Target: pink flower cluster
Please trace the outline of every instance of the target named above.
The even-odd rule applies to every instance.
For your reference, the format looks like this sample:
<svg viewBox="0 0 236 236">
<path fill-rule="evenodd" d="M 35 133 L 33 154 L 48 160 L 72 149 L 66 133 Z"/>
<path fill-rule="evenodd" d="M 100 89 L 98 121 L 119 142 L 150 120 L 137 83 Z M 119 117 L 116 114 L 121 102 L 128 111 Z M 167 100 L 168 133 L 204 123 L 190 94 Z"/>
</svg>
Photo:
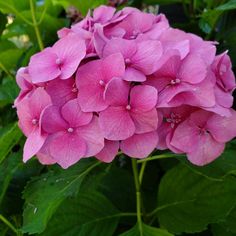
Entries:
<svg viewBox="0 0 236 236">
<path fill-rule="evenodd" d="M 19 126 L 27 137 L 24 149 L 24 162 L 36 155 L 41 163 L 46 164 L 58 163 L 64 168 L 71 166 L 82 158 L 93 156 L 104 162 L 112 162 L 119 149 L 128 156 L 135 158 L 145 158 L 156 149 L 162 150 L 168 149 L 176 153 L 186 153 L 189 160 L 196 165 L 204 165 L 216 159 L 224 150 L 225 143 L 236 136 L 236 112 L 231 108 L 233 101 L 232 91 L 235 87 L 235 79 L 231 67 L 230 59 L 226 52 L 220 55 L 216 56 L 215 42 L 205 41 L 195 35 L 170 27 L 164 15 L 155 15 L 141 12 L 137 9 L 128 8 L 118 11 L 113 7 L 101 6 L 90 13 L 80 22 L 69 28 L 63 28 L 58 33 L 59 39 L 55 44 L 32 56 L 28 67 L 19 69 L 17 76 L 17 83 L 22 90 L 15 102 L 19 119 Z"/>
</svg>

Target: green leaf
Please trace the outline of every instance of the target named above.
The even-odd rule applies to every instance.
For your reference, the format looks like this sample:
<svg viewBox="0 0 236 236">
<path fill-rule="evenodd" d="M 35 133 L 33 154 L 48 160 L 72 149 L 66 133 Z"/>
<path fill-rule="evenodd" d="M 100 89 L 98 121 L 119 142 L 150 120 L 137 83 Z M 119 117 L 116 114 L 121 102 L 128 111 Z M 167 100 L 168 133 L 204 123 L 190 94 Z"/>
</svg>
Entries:
<svg viewBox="0 0 236 236">
<path fill-rule="evenodd" d="M 5 15 L 0 12 L 0 36 L 5 28 L 7 21 L 6 15 Z"/>
<path fill-rule="evenodd" d="M 117 226 L 119 221 L 119 217 L 120 213 L 105 196 L 97 192 L 89 191 L 90 192 L 79 193 L 78 198 L 67 199 L 63 202 L 49 223 L 44 233 L 40 234 L 43 236 L 59 235 L 68 236 L 112 236 Z"/>
<path fill-rule="evenodd" d="M 10 49 L 0 52 L 0 63 L 2 63 L 6 69 L 11 70 L 9 69 L 16 68 L 20 58 L 22 56 L 23 50 L 19 49 Z"/>
<path fill-rule="evenodd" d="M 58 4 L 63 6 L 66 10 L 71 5 L 75 7 L 84 15 L 86 15 L 89 9 L 92 9 L 99 6 L 99 5 L 106 4 L 107 4 L 107 0 L 88 0 L 84 1 L 72 0 L 52 0 L 54 4 Z"/>
<path fill-rule="evenodd" d="M 23 198 L 25 199 L 25 206 L 23 216 L 23 232 L 32 234 L 35 233 L 42 233 L 45 229 L 48 222 L 56 210 L 66 197 L 76 194 L 80 189 L 80 187 L 85 177 L 92 169 L 96 167 L 99 163 L 92 160 L 82 160 L 76 165 L 66 170 L 59 170 L 58 172 L 52 171 L 48 173 L 44 174 L 37 178 L 32 180 L 27 186 L 23 194 Z"/>
<path fill-rule="evenodd" d="M 236 234 L 235 234 L 231 232 L 227 231 L 227 229 L 218 224 L 215 224 L 211 225 L 211 230 L 213 234 L 213 236 L 236 236 Z"/>
<path fill-rule="evenodd" d="M 152 227 L 147 225 L 143 223 L 142 225 L 143 231 L 144 232 L 140 233 L 138 225 L 135 225 L 133 228 L 126 232 L 120 235 L 121 236 L 172 236 L 174 235 L 170 233 L 163 229 L 157 228 Z"/>
<path fill-rule="evenodd" d="M 226 11 L 236 9 L 236 0 L 231 0 L 226 3 L 219 6 L 212 10 L 213 9 L 211 9 L 204 11 L 199 22 L 199 26 L 205 33 L 209 33 L 212 31 L 216 24 L 220 16 Z"/>
<path fill-rule="evenodd" d="M 178 234 L 179 233 L 186 232 L 190 233 L 199 232 L 205 229 L 209 223 L 214 223 L 226 217 L 234 205 L 236 201 L 235 197 L 236 193 L 236 180 L 233 176 L 228 176 L 221 180 L 210 180 L 210 179 L 191 171 L 189 168 L 183 165 L 179 165 L 168 172 L 161 181 L 159 189 L 158 200 L 158 207 L 156 211 L 161 225 L 171 232 Z"/>
<path fill-rule="evenodd" d="M 16 123 L 12 124 L 10 124 L 6 127 L 0 129 L 0 164 L 6 157 L 15 145 L 18 143 L 22 136 L 22 133 L 18 127 L 18 124 Z"/>
<path fill-rule="evenodd" d="M 236 150 L 236 146 L 228 144 L 227 147 L 222 155 L 213 162 L 205 166 L 201 167 L 192 164 L 187 160 L 183 158 L 178 159 L 193 171 L 201 175 L 203 175 L 207 178 L 215 180 L 220 179 L 230 174 L 235 173 L 236 173 L 236 161 L 235 156 Z"/>
<path fill-rule="evenodd" d="M 13 103 L 19 92 L 19 88 L 17 86 L 15 81 L 10 78 L 4 78 L 4 79 L 1 85 L 0 86 L 0 107 L 5 106 L 7 104 L 13 104 Z"/>
<path fill-rule="evenodd" d="M 11 180 L 14 174 L 18 168 L 22 165 L 23 165 L 22 158 L 21 158 L 22 156 L 20 152 L 16 153 L 11 154 L 6 160 L 2 161 L 4 162 L 0 165 L 0 205 L 5 194 Z"/>
</svg>

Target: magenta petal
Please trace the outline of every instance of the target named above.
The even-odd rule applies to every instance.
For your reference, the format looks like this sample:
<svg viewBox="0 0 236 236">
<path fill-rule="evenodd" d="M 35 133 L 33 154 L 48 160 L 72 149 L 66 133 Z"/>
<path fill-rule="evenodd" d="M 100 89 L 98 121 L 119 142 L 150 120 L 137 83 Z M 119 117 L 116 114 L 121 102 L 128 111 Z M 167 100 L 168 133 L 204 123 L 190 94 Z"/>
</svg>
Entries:
<svg viewBox="0 0 236 236">
<path fill-rule="evenodd" d="M 130 114 L 135 126 L 135 133 L 139 134 L 148 132 L 156 130 L 158 125 L 158 118 L 157 111 L 154 107 L 154 109 L 148 111 L 142 112 L 144 111 L 131 111 Z"/>
<path fill-rule="evenodd" d="M 195 125 L 195 124 L 192 125 L 189 120 L 186 120 L 178 126 L 175 130 L 173 134 L 173 136 L 170 142 L 170 145 L 179 150 L 183 152 L 191 153 L 194 149 L 194 147 L 199 141 L 199 130 Z"/>
<path fill-rule="evenodd" d="M 60 68 L 61 66 L 61 73 L 60 78 L 63 79 L 67 79 L 71 77 L 75 72 L 81 61 L 85 56 L 86 54 L 86 47 L 85 43 L 78 35 L 74 34 L 70 34 L 56 42 L 52 48 L 53 51 L 61 62 Z"/>
<path fill-rule="evenodd" d="M 148 156 L 156 147 L 158 142 L 158 137 L 157 132 L 151 132 L 147 133 L 141 134 L 136 134 L 131 137 L 127 139 L 122 141 L 120 145 L 120 150 L 121 148 L 122 152 L 131 157 L 138 158 L 144 158 Z"/>
<path fill-rule="evenodd" d="M 29 135 L 25 143 L 23 153 L 23 161 L 26 162 L 31 158 L 40 150 L 44 143 L 46 139 L 47 135 L 44 134 L 42 135 L 40 130 L 39 127 L 35 127 Z"/>
<path fill-rule="evenodd" d="M 107 104 L 117 106 L 122 105 L 126 105 L 128 102 L 129 90 L 129 86 L 128 82 L 125 81 L 120 78 L 112 78 L 114 79 L 110 80 L 106 86 L 104 94 L 104 98 Z"/>
<path fill-rule="evenodd" d="M 47 93 L 44 88 L 38 88 L 35 90 L 34 91 L 29 99 L 29 104 L 31 111 L 34 116 L 39 117 L 43 109 L 47 106 L 51 104 L 51 100 L 49 95 Z"/>
<path fill-rule="evenodd" d="M 95 22 L 105 23 L 110 20 L 113 16 L 116 10 L 115 8 L 102 5 L 103 6 L 97 7 L 99 8 L 94 9 L 93 16 Z"/>
<path fill-rule="evenodd" d="M 88 63 L 80 67 L 77 72 L 76 79 L 76 83 L 79 90 L 78 99 L 79 97 L 79 103 L 81 107 L 82 111 L 86 112 L 95 111 L 100 111 L 104 110 L 107 106 L 104 100 L 103 95 L 105 88 L 106 83 L 110 81 L 114 77 L 121 77 L 125 70 L 124 60 L 121 54 L 114 54 L 104 59 L 96 60 Z M 110 63 L 112 60 L 112 64 Z"/>
<path fill-rule="evenodd" d="M 105 145 L 103 149 L 96 155 L 96 158 L 103 162 L 109 163 L 113 161 L 117 154 L 119 149 L 119 143 L 120 142 L 116 141 L 105 140 Z"/>
<path fill-rule="evenodd" d="M 42 127 L 44 131 L 51 134 L 56 132 L 65 130 L 69 128 L 69 126 L 68 124 L 63 118 L 60 111 L 60 108 L 56 106 L 50 106 L 46 108 L 45 109 L 42 114 L 41 121 Z"/>
<path fill-rule="evenodd" d="M 115 53 L 121 53 L 125 59 L 129 59 L 128 58 L 132 60 L 132 57 L 135 53 L 137 49 L 136 46 L 135 42 L 133 41 L 128 40 L 120 38 L 114 38 L 109 41 L 104 48 L 103 54 L 103 58 L 104 57 L 111 55 Z"/>
<path fill-rule="evenodd" d="M 53 138 L 50 143 L 50 147 L 49 149 L 52 156 L 57 162 L 61 167 L 65 169 L 79 161 L 85 154 L 86 152 L 86 144 L 84 140 L 74 132 L 75 133 L 69 133 L 62 131 L 60 132 L 55 134 Z"/>
<path fill-rule="evenodd" d="M 104 137 L 100 127 L 98 123 L 98 119 L 97 117 L 93 117 L 92 121 L 88 124 L 84 126 L 77 128 L 77 132 L 79 136 L 85 140 L 86 144 L 86 150 L 85 157 L 88 157 L 93 156 L 100 152 L 103 149 L 104 145 Z"/>
<path fill-rule="evenodd" d="M 180 77 L 182 81 L 188 82 L 192 84 L 196 84 L 204 80 L 207 74 L 207 69 L 204 61 L 198 56 L 192 55 L 191 54 L 185 58 L 180 68 L 180 70 L 178 73 L 179 79 Z"/>
<path fill-rule="evenodd" d="M 58 77 L 61 73 L 61 72 L 57 64 L 56 65 L 57 56 L 52 50 L 51 48 L 47 48 L 43 50 L 43 51 L 36 54 L 31 57 L 28 69 L 33 82 L 35 83 L 46 82 L 54 79 Z"/>
<path fill-rule="evenodd" d="M 69 101 L 62 107 L 61 112 L 61 113 L 63 117 L 68 123 L 71 127 L 76 127 L 88 124 L 92 119 L 93 115 L 91 112 L 82 112 L 78 102 L 78 99 L 74 99 Z"/>
<path fill-rule="evenodd" d="M 146 76 L 141 71 L 137 70 L 136 69 L 131 67 L 127 67 L 125 71 L 123 79 L 127 81 L 142 82 L 144 82 L 146 80 Z"/>
<path fill-rule="evenodd" d="M 157 91 L 154 87 L 147 85 L 139 85 L 132 88 L 130 94 L 130 104 L 132 108 L 137 109 L 142 111 L 146 111 L 150 110 L 156 106 L 157 100 Z"/>
<path fill-rule="evenodd" d="M 208 134 L 200 136 L 198 142 L 195 143 L 194 148 L 192 151 L 192 152 L 187 153 L 188 160 L 192 163 L 196 165 L 201 166 L 205 165 L 211 162 L 221 155 L 224 150 L 225 146 L 225 144 L 224 143 L 220 143 L 216 141 Z"/>
<path fill-rule="evenodd" d="M 137 69 L 138 69 L 144 73 L 144 74 L 149 75 L 155 72 L 158 65 L 158 62 L 161 57 L 163 52 L 161 44 L 159 41 L 152 40 L 148 40 L 137 44 L 137 50 L 136 54 L 132 57 L 132 65 Z"/>
<path fill-rule="evenodd" d="M 103 111 L 101 112 L 99 118 L 99 123 L 104 133 L 104 137 L 107 139 L 112 140 L 123 140 L 127 138 L 132 136 L 134 134 L 135 128 L 134 124 L 131 118 L 129 112 L 124 108 L 126 107 L 110 107 Z"/>
<path fill-rule="evenodd" d="M 75 81 L 73 78 L 65 80 L 57 79 L 56 79 L 52 81 L 46 86 L 46 90 L 49 95 L 50 95 L 53 105 L 61 106 L 65 104 L 68 101 L 77 97 L 77 89 L 75 86 Z"/>
<path fill-rule="evenodd" d="M 38 161 L 44 165 L 48 165 L 55 164 L 56 162 L 52 157 L 49 152 L 49 147 L 51 146 L 49 146 L 52 135 L 50 136 L 48 136 L 44 144 L 37 154 L 36 153 Z"/>
<path fill-rule="evenodd" d="M 210 132 L 215 139 L 219 142 L 227 142 L 236 137 L 236 111 L 235 111 L 232 109 L 230 109 L 231 113 L 231 116 L 227 117 L 225 117 L 218 115 L 215 114 L 212 116 L 210 118 L 207 122 L 207 126 L 206 127 Z"/>
</svg>

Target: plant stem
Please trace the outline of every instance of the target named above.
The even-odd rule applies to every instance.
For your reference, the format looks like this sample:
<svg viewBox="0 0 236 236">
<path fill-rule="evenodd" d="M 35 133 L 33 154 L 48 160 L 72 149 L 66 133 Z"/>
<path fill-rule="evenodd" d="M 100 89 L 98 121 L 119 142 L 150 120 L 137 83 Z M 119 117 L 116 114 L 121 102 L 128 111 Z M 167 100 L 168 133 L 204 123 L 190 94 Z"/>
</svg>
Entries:
<svg viewBox="0 0 236 236">
<path fill-rule="evenodd" d="M 132 166 L 134 178 L 136 193 L 136 203 L 137 217 L 137 221 L 140 233 L 140 236 L 143 236 L 143 230 L 142 221 L 141 204 L 141 197 L 140 186 L 138 170 L 137 161 L 136 159 L 132 158 Z"/>
<path fill-rule="evenodd" d="M 146 161 L 151 161 L 159 159 L 171 158 L 176 157 L 181 157 L 185 155 L 180 155 L 172 153 L 167 153 L 165 154 L 156 155 L 151 157 L 150 157 L 140 160 L 136 161 L 139 163 L 148 162 Z"/>
<path fill-rule="evenodd" d="M 145 170 L 147 162 L 142 162 L 140 171 L 139 176 L 139 182 L 141 186 L 142 183 L 143 177 Z"/>
<path fill-rule="evenodd" d="M 18 230 L 14 227 L 12 223 L 7 220 L 4 216 L 0 214 L 0 220 L 6 225 L 17 235 L 19 235 L 19 234 Z"/>
<path fill-rule="evenodd" d="M 36 18 L 34 4 L 33 0 L 29 0 L 30 2 L 30 7 L 31 13 L 33 24 L 33 25 L 35 32 L 39 47 L 41 51 L 45 48 L 44 47 L 40 32 L 38 26 L 38 22 L 37 24 Z"/>
</svg>

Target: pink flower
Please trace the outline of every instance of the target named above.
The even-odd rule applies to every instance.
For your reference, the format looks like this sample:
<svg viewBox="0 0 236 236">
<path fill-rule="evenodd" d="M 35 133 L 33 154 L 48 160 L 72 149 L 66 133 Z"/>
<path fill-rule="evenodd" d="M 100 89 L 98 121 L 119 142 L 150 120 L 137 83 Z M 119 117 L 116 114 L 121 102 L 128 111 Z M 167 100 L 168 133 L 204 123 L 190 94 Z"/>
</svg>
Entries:
<svg viewBox="0 0 236 236">
<path fill-rule="evenodd" d="M 49 138 L 51 139 L 49 143 L 49 152 L 53 159 L 60 165 L 64 168 L 68 168 L 70 166 L 74 164 L 82 158 L 92 156 L 96 154 L 103 148 L 104 144 L 104 139 L 101 131 L 98 124 L 97 118 L 92 116 L 94 115 L 91 113 L 86 113 L 82 112 L 77 100 L 78 99 L 73 99 L 66 103 L 61 109 L 56 106 L 50 106 L 46 108 L 42 118 L 42 125 L 44 130 L 49 134 L 50 134 Z"/>
<path fill-rule="evenodd" d="M 161 118 L 161 124 L 159 128 L 158 126 L 157 132 L 159 136 L 159 141 L 157 147 L 157 149 L 164 150 L 168 148 L 174 152 L 179 153 L 180 151 L 173 147 L 170 143 L 171 140 L 175 130 L 181 123 L 185 121 L 188 116 L 194 111 L 197 109 L 186 105 L 182 105 L 182 106 L 171 108 L 165 108 L 159 109 L 160 114 Z"/>
<path fill-rule="evenodd" d="M 49 95 L 50 95 L 52 102 L 53 105 L 60 106 L 64 105 L 68 101 L 76 98 L 78 94 L 78 90 L 75 83 L 75 79 L 74 78 L 70 78 L 66 80 L 56 79 L 47 83 L 46 90 Z"/>
<path fill-rule="evenodd" d="M 229 57 L 227 54 L 227 52 L 225 52 L 221 54 L 217 56 L 216 55 L 214 62 L 212 66 L 213 67 L 213 71 L 215 72 L 217 80 L 217 84 L 220 88 L 221 89 L 226 92 L 230 92 L 231 93 L 236 87 L 235 77 L 233 72 L 232 69 L 232 65 Z"/>
<path fill-rule="evenodd" d="M 177 127 L 170 142 L 172 146 L 186 153 L 189 160 L 194 164 L 202 166 L 211 162 L 219 156 L 220 156 L 223 151 L 225 146 L 225 142 L 230 140 L 236 136 L 236 112 L 233 110 L 231 110 L 231 117 L 223 117 L 207 111 L 200 110 L 191 114 L 189 118 L 187 119 Z"/>
<path fill-rule="evenodd" d="M 42 115 L 45 109 L 51 102 L 50 98 L 43 88 L 37 88 L 32 94 L 29 98 L 24 99 L 21 103 L 18 104 L 17 108 L 17 112 L 19 119 L 19 126 L 27 138 L 24 148 L 23 159 L 25 163 L 28 160 L 40 150 L 44 143 L 46 139 L 47 135 L 42 129 L 41 124 Z"/>
<path fill-rule="evenodd" d="M 76 75 L 76 84 L 79 90 L 78 98 L 81 108 L 84 112 L 101 111 L 107 108 L 107 104 L 104 99 L 104 93 L 107 84 L 112 78 L 117 77 L 122 77 L 124 73 L 125 69 L 124 60 L 121 54 L 114 54 L 110 56 L 103 59 L 97 60 L 92 61 L 87 63 L 79 68 Z"/>
<path fill-rule="evenodd" d="M 77 35 L 69 35 L 56 42 L 52 48 L 47 48 L 31 57 L 29 65 L 29 73 L 32 79 L 33 83 L 46 82 L 55 79 L 55 78 L 66 79 L 70 78 L 75 72 L 81 61 L 85 57 L 86 51 L 86 47 L 84 41 L 80 39 Z"/>
<path fill-rule="evenodd" d="M 209 80 L 205 80 L 207 73 L 207 68 L 203 60 L 198 56 L 194 54 L 190 54 L 183 60 L 181 60 L 181 57 L 178 52 L 175 50 L 164 56 L 162 65 L 153 75 L 149 77 L 147 83 L 156 87 L 159 93 L 158 107 L 166 107 L 170 106 L 169 103 L 173 101 L 178 94 L 182 94 L 185 92 L 189 92 L 186 94 L 194 97 L 187 100 L 187 96 L 182 99 L 181 104 L 185 101 L 194 101 L 195 94 L 198 90 L 198 86 L 202 86 L 201 92 L 212 92 L 212 96 L 206 100 L 202 99 L 200 105 L 207 106 L 212 106 L 215 104 L 213 86 L 215 85 Z M 210 91 L 209 87 L 213 87 Z M 196 98 L 200 98 L 199 94 Z M 188 104 L 191 105 L 196 105 L 194 104 Z"/>
<path fill-rule="evenodd" d="M 126 66 L 125 74 L 124 75 L 124 79 L 128 81 L 135 81 L 142 82 L 146 80 L 146 76 L 144 75 L 149 75 L 155 72 L 156 68 L 157 68 L 158 62 L 162 55 L 162 47 L 160 42 L 152 40 L 147 40 L 142 42 L 138 42 L 122 39 L 116 38 L 118 39 L 112 39 L 108 42 L 104 48 L 103 52 L 103 56 L 107 56 L 116 53 L 121 53 L 124 58 Z"/>
<path fill-rule="evenodd" d="M 111 140 L 123 140 L 131 137 L 134 133 L 139 134 L 148 132 L 153 131 L 157 129 L 158 119 L 157 112 L 155 107 L 157 100 L 157 92 L 155 88 L 150 86 L 143 85 L 139 85 L 132 88 L 129 95 L 129 90 L 130 88 L 128 83 L 118 78 L 113 78 L 108 84 L 104 96 L 106 101 L 110 106 L 99 114 L 99 122 L 102 129 L 104 133 L 104 138 Z M 118 94 L 117 91 L 121 91 Z"/>
<path fill-rule="evenodd" d="M 141 134 L 135 134 L 127 139 L 120 141 L 122 142 L 116 141 L 105 140 L 105 144 L 103 149 L 96 155 L 96 158 L 104 162 L 109 163 L 113 161 L 117 154 L 119 149 L 120 148 L 123 153 L 131 157 L 135 158 L 139 158 L 139 159 L 147 157 L 156 147 L 159 139 L 158 137 L 158 133 L 155 131 L 151 131 L 153 132 L 149 132 Z"/>
</svg>

